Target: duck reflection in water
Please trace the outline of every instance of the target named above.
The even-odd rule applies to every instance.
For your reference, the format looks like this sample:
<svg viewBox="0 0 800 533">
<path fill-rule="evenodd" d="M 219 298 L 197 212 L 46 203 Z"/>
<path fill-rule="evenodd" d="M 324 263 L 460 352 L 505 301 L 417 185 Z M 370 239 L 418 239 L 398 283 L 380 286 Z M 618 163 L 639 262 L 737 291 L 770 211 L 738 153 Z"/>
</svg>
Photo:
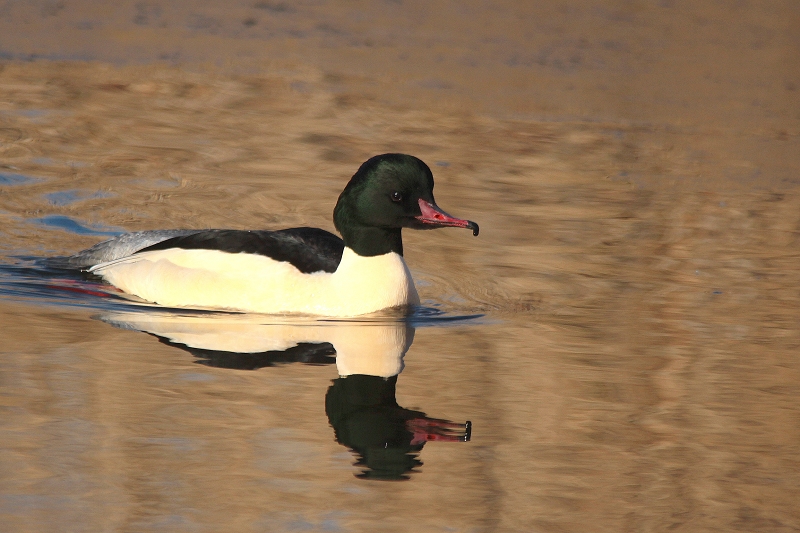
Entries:
<svg viewBox="0 0 800 533">
<path fill-rule="evenodd" d="M 386 378 L 372 375 L 355 374 L 334 380 L 326 395 L 326 414 L 335 432 L 336 440 L 358 454 L 359 458 L 355 465 L 365 468 L 357 477 L 374 479 L 393 480 L 408 479 L 408 473 L 423 463 L 417 457 L 427 441 L 469 441 L 472 423 L 458 424 L 445 420 L 429 418 L 423 412 L 401 408 L 396 401 L 397 375 Z"/>
<path fill-rule="evenodd" d="M 404 480 L 423 463 L 418 455 L 426 443 L 432 441 L 456 442 L 470 441 L 472 423 L 461 424 L 426 416 L 424 412 L 402 408 L 396 401 L 397 380 L 404 367 L 403 358 L 414 339 L 414 327 L 403 321 L 387 322 L 323 322 L 310 320 L 306 323 L 264 324 L 249 316 L 202 314 L 191 316 L 163 313 L 115 313 L 104 316 L 103 320 L 118 327 L 151 333 L 162 342 L 188 351 L 198 358 L 198 363 L 219 368 L 251 370 L 294 362 L 319 365 L 336 363 L 339 376 L 328 389 L 325 398 L 325 409 L 337 441 L 357 454 L 356 466 L 363 468 L 357 477 L 384 480 Z"/>
</svg>

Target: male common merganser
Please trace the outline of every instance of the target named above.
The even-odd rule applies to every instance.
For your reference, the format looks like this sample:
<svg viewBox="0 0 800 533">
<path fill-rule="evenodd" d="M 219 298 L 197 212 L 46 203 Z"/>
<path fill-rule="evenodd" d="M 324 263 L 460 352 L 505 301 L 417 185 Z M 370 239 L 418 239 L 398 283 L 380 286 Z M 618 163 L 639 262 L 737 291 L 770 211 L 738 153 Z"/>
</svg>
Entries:
<svg viewBox="0 0 800 533">
<path fill-rule="evenodd" d="M 371 158 L 362 164 L 340 195 L 334 211 L 334 223 L 342 239 L 322 229 L 303 227 L 275 231 L 215 230 L 183 230 L 147 231 L 120 235 L 69 258 L 70 265 L 84 268 L 125 292 L 162 306 L 229 310 L 262 313 L 294 313 L 339 317 L 357 316 L 385 309 L 419 304 L 419 297 L 403 257 L 401 228 L 424 229 L 451 226 L 471 229 L 477 237 L 479 229 L 476 223 L 450 216 L 437 207 L 432 192 L 434 184 L 431 169 L 418 158 L 403 154 L 384 154 Z"/>
</svg>

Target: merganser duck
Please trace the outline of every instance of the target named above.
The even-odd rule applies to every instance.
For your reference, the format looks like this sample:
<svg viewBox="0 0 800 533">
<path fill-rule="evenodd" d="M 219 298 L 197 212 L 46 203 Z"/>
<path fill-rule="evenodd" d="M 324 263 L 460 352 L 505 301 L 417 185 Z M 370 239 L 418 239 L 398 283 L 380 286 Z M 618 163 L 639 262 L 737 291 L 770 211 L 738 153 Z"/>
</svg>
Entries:
<svg viewBox="0 0 800 533">
<path fill-rule="evenodd" d="M 69 258 L 70 264 L 88 270 L 124 292 L 163 306 L 189 308 L 216 309 L 273 314 L 294 313 L 335 317 L 359 316 L 384 309 L 419 305 L 419 296 L 403 257 L 401 228 L 426 229 L 441 227 L 469 228 L 477 236 L 480 229 L 476 223 L 450 216 L 436 205 L 433 195 L 434 180 L 430 168 L 418 158 L 403 154 L 384 154 L 371 158 L 362 164 L 340 195 L 334 210 L 334 223 L 342 238 L 322 229 L 303 227 L 272 231 L 218 230 L 176 230 L 139 232 L 120 235 Z"/>
</svg>

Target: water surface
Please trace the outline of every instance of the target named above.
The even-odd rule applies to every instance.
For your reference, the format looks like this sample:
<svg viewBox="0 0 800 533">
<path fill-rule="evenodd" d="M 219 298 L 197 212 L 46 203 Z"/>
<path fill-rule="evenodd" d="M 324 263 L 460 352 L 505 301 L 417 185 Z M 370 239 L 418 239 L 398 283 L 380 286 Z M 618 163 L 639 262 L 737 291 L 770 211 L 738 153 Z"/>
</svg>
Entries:
<svg viewBox="0 0 800 533">
<path fill-rule="evenodd" d="M 637 6 L 608 2 L 589 10 L 566 1 L 529 8 L 443 4 L 430 15 L 407 2 L 339 10 L 324 2 L 231 4 L 229 11 L 192 3 L 125 3 L 103 15 L 79 2 L 6 5 L 0 98 L 0 529 L 6 531 L 794 531 L 800 529 L 800 432 L 798 335 L 800 215 L 796 48 L 796 9 L 789 4 L 686 7 L 670 1 Z M 331 213 L 339 192 L 363 159 L 389 150 L 413 153 L 432 165 L 440 207 L 482 225 L 478 239 L 460 229 L 404 233 L 406 256 L 424 304 L 410 319 L 383 316 L 353 323 L 168 310 L 129 300 L 92 279 L 45 268 L 39 258 L 73 253 L 121 231 L 167 228 L 275 228 L 308 225 L 332 230 Z M 416 22 L 408 33 L 396 31 L 397 20 Z M 18 61 L 36 55 L 58 61 Z"/>
</svg>

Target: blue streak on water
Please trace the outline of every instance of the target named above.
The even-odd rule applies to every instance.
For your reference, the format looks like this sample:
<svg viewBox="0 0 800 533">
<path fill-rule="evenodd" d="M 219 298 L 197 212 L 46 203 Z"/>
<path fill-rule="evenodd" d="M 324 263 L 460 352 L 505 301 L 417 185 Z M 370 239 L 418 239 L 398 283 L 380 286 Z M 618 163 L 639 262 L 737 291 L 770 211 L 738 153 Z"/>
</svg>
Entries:
<svg viewBox="0 0 800 533">
<path fill-rule="evenodd" d="M 121 229 L 111 228 L 103 230 L 99 229 L 93 229 L 85 226 L 66 216 L 60 215 L 50 215 L 37 219 L 33 219 L 33 222 L 45 226 L 52 227 L 76 234 L 81 235 L 110 236 L 115 236 L 125 232 Z"/>
<path fill-rule="evenodd" d="M 10 173 L 0 173 L 0 185 L 19 185 L 25 183 L 40 181 L 42 178 L 33 177 L 20 174 Z"/>
<path fill-rule="evenodd" d="M 0 297 L 32 303 L 103 310 L 122 310 L 134 307 L 131 302 L 116 294 L 108 292 L 108 286 L 98 281 L 90 281 L 79 271 L 51 267 L 42 258 L 19 257 L 16 264 L 0 264 Z"/>
<path fill-rule="evenodd" d="M 14 110 L 14 114 L 28 118 L 35 119 L 41 118 L 51 114 L 51 111 L 46 109 L 18 109 Z"/>
<path fill-rule="evenodd" d="M 463 325 L 468 322 L 472 324 L 478 323 L 486 316 L 483 314 L 453 314 L 434 307 L 424 306 L 417 306 L 410 315 L 405 320 L 412 326 L 418 328 L 422 327 L 449 326 Z"/>
<path fill-rule="evenodd" d="M 45 198 L 51 203 L 58 206 L 65 206 L 79 201 L 97 198 L 104 198 L 110 196 L 106 193 L 100 192 L 101 191 L 93 192 L 85 191 L 77 189 L 61 191 L 50 193 L 45 195 Z"/>
</svg>

